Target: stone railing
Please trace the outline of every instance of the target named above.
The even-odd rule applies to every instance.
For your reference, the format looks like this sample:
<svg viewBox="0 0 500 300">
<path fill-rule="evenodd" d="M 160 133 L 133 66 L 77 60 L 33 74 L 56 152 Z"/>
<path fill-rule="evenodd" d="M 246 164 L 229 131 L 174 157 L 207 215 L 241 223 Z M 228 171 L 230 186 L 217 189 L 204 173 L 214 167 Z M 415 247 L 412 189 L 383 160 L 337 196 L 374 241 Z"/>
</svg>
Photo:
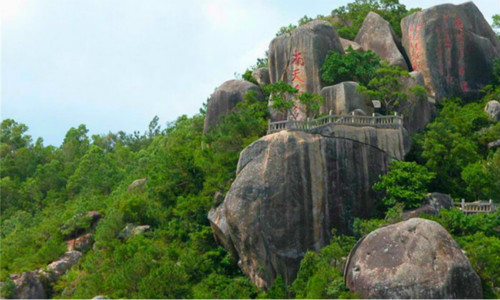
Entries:
<svg viewBox="0 0 500 300">
<path fill-rule="evenodd" d="M 294 121 L 290 120 L 274 122 L 269 122 L 267 134 L 278 132 L 282 130 L 299 130 L 306 131 L 332 124 L 355 126 L 367 126 L 383 128 L 400 128 L 403 124 L 403 117 L 398 115 L 382 116 L 370 116 L 348 115 L 329 115 L 317 119 L 302 121 Z"/>
<path fill-rule="evenodd" d="M 462 199 L 462 201 L 458 203 L 454 203 L 455 207 L 460 210 L 465 214 L 488 213 L 493 213 L 497 211 L 499 205 L 495 203 L 493 203 L 491 199 L 488 201 L 483 201 L 483 200 L 472 202 L 465 202 L 465 199 Z"/>
</svg>

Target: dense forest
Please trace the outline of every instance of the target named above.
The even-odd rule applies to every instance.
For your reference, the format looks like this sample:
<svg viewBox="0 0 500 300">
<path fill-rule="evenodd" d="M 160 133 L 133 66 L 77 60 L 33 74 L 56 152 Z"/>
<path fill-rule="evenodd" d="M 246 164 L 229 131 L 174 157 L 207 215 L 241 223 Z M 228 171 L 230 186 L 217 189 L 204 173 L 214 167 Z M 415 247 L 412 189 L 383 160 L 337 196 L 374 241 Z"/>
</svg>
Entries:
<svg viewBox="0 0 500 300">
<path fill-rule="evenodd" d="M 216 193 L 226 194 L 233 181 L 240 152 L 253 142 L 266 134 L 269 116 L 268 103 L 256 100 L 250 92 L 233 112 L 222 117 L 214 129 L 203 135 L 206 104 L 192 117 L 182 116 L 162 128 L 157 117 L 153 118 L 146 132 L 129 134 L 122 132 L 89 136 L 85 125 L 69 129 L 61 146 L 45 146 L 41 137 L 35 140 L 27 134 L 28 126 L 10 119 L 2 120 L 0 139 L 0 174 L 1 212 L 0 241 L 2 297 L 13 297 L 13 283 L 9 275 L 42 268 L 66 253 L 68 232 L 76 228 L 93 233 L 93 246 L 85 249 L 78 263 L 51 285 L 47 296 L 51 298 L 91 298 L 99 294 L 112 298 L 358 298 L 344 284 L 342 262 L 359 238 L 382 225 L 399 222 L 404 209 L 415 207 L 427 192 L 439 192 L 451 195 L 456 201 L 486 199 L 500 200 L 500 148 L 490 149 L 487 144 L 500 138 L 500 123 L 490 119 L 484 108 L 488 101 L 500 98 L 500 62 L 492 75 L 493 81 L 483 89 L 480 97 L 472 100 L 447 99 L 438 104 L 438 116 L 422 131 L 412 136 L 413 147 L 405 162 L 393 162 L 390 170 L 374 187 L 386 195 L 373 219 L 355 219 L 352 235 L 333 234 L 330 244 L 318 252 L 308 252 L 302 261 L 296 280 L 286 287 L 279 276 L 267 291 L 259 290 L 239 269 L 235 258 L 215 242 L 207 217 L 208 211 L 217 204 Z M 480 277 L 485 298 L 500 298 L 500 213 L 465 215 L 454 207 L 433 216 L 423 216 L 439 223 L 448 230 L 466 253 L 474 269 Z M 399 24 L 402 18 L 414 12 L 395 0 L 365 1 L 357 0 L 350 4 L 333 10 L 331 15 L 316 17 L 331 22 L 342 38 L 353 39 L 368 12 L 375 11 L 390 22 L 397 34 L 401 34 Z M 376 57 L 352 51 L 342 58 L 332 55 L 325 61 L 323 78 L 333 83 L 346 80 L 355 80 L 363 83 L 365 94 L 378 88 L 375 79 L 395 75 Z M 149 225 L 150 229 L 141 234 L 123 237 L 122 233 L 127 224 Z M 243 79 L 253 81 L 250 72 L 267 64 L 267 58 L 260 58 L 255 65 L 243 72 Z M 103 217 L 94 229 L 85 215 L 90 211 L 98 211 Z M 335 64 L 343 59 L 345 66 L 358 66 L 341 74 Z M 134 180 L 146 178 L 145 184 L 129 188 Z M 295 25 L 280 28 L 279 35 L 294 29 Z M 277 85 L 266 88 L 267 95 L 277 92 Z M 297 25 L 305 24 L 313 18 L 303 17 Z"/>
</svg>

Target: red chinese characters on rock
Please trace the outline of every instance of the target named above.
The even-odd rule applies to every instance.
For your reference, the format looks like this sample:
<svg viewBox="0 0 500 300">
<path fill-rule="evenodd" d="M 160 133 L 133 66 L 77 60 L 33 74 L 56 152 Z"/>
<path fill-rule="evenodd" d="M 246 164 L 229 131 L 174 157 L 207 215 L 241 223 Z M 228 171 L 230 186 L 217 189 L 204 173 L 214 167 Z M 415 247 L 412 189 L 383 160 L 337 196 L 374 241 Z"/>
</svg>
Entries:
<svg viewBox="0 0 500 300">
<path fill-rule="evenodd" d="M 458 57 L 458 65 L 459 69 L 458 71 L 459 75 L 460 87 L 462 91 L 466 92 L 470 91 L 466 80 L 465 79 L 465 63 L 464 59 L 465 55 L 465 41 L 463 23 L 462 21 L 458 16 L 455 20 L 454 29 L 458 31 L 457 38 L 458 46 L 459 50 Z"/>
<path fill-rule="evenodd" d="M 292 86 L 297 89 L 299 93 L 305 91 L 305 61 L 301 52 L 296 49 L 292 55 L 291 69 L 292 79 Z M 302 120 L 303 118 L 297 99 L 294 99 L 296 104 L 291 111 L 291 115 L 289 117 L 290 120 Z"/>
<path fill-rule="evenodd" d="M 411 25 L 410 27 L 409 34 L 410 50 L 411 64 L 412 64 L 413 70 L 417 71 L 422 68 L 421 67 L 421 54 L 418 41 L 418 37 L 421 29 L 421 25 L 417 23 L 416 27 L 415 25 Z"/>
</svg>

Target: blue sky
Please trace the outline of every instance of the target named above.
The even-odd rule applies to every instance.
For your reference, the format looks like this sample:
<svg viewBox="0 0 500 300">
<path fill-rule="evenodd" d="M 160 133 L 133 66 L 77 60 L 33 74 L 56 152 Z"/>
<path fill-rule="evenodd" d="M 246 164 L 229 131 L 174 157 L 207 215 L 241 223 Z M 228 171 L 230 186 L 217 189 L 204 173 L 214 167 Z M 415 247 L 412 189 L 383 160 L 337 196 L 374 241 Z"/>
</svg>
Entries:
<svg viewBox="0 0 500 300">
<path fill-rule="evenodd" d="M 163 126 L 183 114 L 194 115 L 218 85 L 234 77 L 235 72 L 241 73 L 262 56 L 280 27 L 295 22 L 303 16 L 328 15 L 332 9 L 347 4 L 347 0 L 327 1 L 199 0 L 170 1 L 162 0 L 1 0 L 1 119 L 12 118 L 29 126 L 29 135 L 43 138 L 46 144 L 60 146 L 67 130 L 85 123 L 91 134 L 124 131 L 130 133 L 137 130 L 143 132 L 153 117 L 158 115 Z M 496 0 L 475 0 L 476 4 L 490 23 L 492 15 L 500 12 L 500 2 Z M 418 6 L 423 8 L 442 3 L 460 3 L 464 1 L 414 0 L 399 0 L 409 8 Z"/>
</svg>

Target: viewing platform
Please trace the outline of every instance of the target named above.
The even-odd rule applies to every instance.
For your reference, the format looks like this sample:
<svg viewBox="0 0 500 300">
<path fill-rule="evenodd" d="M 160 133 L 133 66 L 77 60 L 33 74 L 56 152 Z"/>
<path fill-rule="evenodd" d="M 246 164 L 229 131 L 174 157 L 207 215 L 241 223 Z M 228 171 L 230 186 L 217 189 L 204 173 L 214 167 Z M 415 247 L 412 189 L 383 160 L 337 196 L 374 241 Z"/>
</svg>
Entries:
<svg viewBox="0 0 500 300">
<path fill-rule="evenodd" d="M 491 199 L 488 201 L 481 200 L 473 202 L 465 202 L 465 199 L 462 199 L 462 201 L 458 203 L 454 203 L 455 207 L 460 210 L 465 214 L 467 215 L 471 214 L 484 213 L 493 213 L 497 211 L 498 209 L 499 204 L 493 203 Z"/>
<path fill-rule="evenodd" d="M 284 130 L 298 130 L 307 131 L 332 124 L 354 126 L 367 126 L 381 128 L 400 128 L 403 124 L 403 116 L 398 115 L 378 116 L 342 115 L 330 115 L 332 114 L 315 119 L 302 121 L 289 120 L 273 122 L 269 122 L 267 134 L 278 132 Z"/>
</svg>

